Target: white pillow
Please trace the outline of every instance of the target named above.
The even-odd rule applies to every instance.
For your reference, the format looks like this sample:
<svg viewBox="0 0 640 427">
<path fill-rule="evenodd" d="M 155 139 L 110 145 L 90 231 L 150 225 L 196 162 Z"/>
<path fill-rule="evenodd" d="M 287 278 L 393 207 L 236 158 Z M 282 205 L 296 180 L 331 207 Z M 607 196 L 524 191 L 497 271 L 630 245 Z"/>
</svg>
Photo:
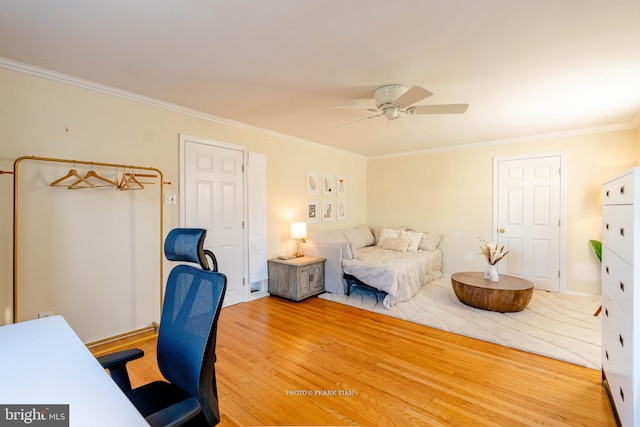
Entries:
<svg viewBox="0 0 640 427">
<path fill-rule="evenodd" d="M 438 234 L 434 234 L 425 232 L 423 237 L 419 245 L 419 250 L 431 251 L 435 251 L 438 246 L 444 235 Z"/>
<path fill-rule="evenodd" d="M 406 226 L 390 227 L 374 227 L 372 230 L 374 237 L 374 241 L 375 241 L 374 245 L 378 245 L 380 242 L 380 238 L 381 232 L 385 229 L 390 229 L 402 231 L 406 231 L 409 227 L 405 225 Z"/>
<path fill-rule="evenodd" d="M 348 242 L 353 244 L 353 245 L 356 250 L 367 246 L 373 245 L 374 241 L 374 237 L 370 229 L 367 225 L 361 225 L 361 226 L 354 228 L 342 230 L 344 236 Z"/>
<path fill-rule="evenodd" d="M 401 252 L 406 252 L 409 245 L 409 241 L 405 239 L 399 238 L 385 238 L 382 242 L 381 248 Z"/>
<path fill-rule="evenodd" d="M 337 230 L 331 231 L 309 231 L 306 240 L 307 243 L 312 243 L 321 244 L 329 242 L 347 242 L 343 233 Z"/>
<path fill-rule="evenodd" d="M 410 241 L 408 246 L 407 251 L 411 252 L 415 252 L 419 249 L 419 245 L 425 233 L 420 232 L 408 231 L 401 231 L 399 238 Z"/>
<path fill-rule="evenodd" d="M 382 246 L 383 245 L 385 240 L 389 238 L 394 238 L 396 239 L 400 237 L 401 230 L 391 229 L 383 229 L 380 234 L 377 245 Z"/>
</svg>

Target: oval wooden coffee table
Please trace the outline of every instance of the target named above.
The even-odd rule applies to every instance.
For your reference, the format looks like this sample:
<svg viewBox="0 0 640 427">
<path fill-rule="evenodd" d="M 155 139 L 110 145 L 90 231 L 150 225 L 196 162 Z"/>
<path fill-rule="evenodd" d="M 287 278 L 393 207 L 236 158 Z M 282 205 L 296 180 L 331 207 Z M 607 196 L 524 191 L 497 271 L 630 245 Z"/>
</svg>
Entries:
<svg viewBox="0 0 640 427">
<path fill-rule="evenodd" d="M 480 272 L 462 272 L 451 275 L 451 281 L 454 292 L 460 301 L 467 305 L 481 309 L 499 312 L 516 312 L 524 310 L 530 301 L 533 294 L 533 283 L 528 280 L 510 275 L 500 274 L 498 282 L 492 282 L 488 279 L 484 279 L 484 273 Z"/>
</svg>

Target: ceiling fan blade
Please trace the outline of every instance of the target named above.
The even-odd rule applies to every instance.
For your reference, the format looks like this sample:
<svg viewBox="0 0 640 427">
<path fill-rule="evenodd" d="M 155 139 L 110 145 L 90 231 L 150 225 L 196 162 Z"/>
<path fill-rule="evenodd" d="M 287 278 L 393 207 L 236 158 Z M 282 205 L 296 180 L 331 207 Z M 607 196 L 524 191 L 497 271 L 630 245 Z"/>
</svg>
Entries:
<svg viewBox="0 0 640 427">
<path fill-rule="evenodd" d="M 406 111 L 407 113 L 416 115 L 417 114 L 464 114 L 467 110 L 469 106 L 468 104 L 444 104 L 440 105 L 432 105 L 416 106 L 407 108 Z"/>
<path fill-rule="evenodd" d="M 397 98 L 393 103 L 399 106 L 406 107 L 412 105 L 417 102 L 428 97 L 433 95 L 433 93 L 421 87 L 417 86 L 413 86 L 403 94 Z"/>
<path fill-rule="evenodd" d="M 363 118 L 350 122 L 346 123 L 336 127 L 336 129 L 344 127 L 349 126 L 358 122 L 374 118 L 382 116 L 385 113 L 381 113 L 376 115 L 370 116 Z"/>
</svg>

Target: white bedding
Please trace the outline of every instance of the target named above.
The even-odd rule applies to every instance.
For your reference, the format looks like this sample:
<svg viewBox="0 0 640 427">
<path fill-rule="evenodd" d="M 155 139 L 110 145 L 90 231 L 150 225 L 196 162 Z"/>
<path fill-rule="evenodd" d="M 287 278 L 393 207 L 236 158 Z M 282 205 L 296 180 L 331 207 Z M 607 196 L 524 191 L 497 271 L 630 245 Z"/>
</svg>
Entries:
<svg viewBox="0 0 640 427">
<path fill-rule="evenodd" d="M 342 263 L 345 274 L 352 275 L 364 283 L 387 293 L 383 303 L 386 309 L 397 302 L 410 300 L 417 292 L 423 284 L 441 277 L 442 253 L 438 248 L 434 251 L 400 252 L 385 249 L 375 246 L 368 246 L 357 250 L 355 259 L 343 259 Z"/>
</svg>

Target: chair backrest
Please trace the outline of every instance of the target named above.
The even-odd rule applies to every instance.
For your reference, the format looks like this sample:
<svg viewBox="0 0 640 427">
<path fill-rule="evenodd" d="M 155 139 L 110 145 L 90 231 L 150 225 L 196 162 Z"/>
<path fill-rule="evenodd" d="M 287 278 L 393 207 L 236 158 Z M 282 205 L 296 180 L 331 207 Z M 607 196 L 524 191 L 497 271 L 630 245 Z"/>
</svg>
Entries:
<svg viewBox="0 0 640 427">
<path fill-rule="evenodd" d="M 173 268 L 168 276 L 158 336 L 157 357 L 160 370 L 167 381 L 178 386 L 191 395 L 199 399 L 203 412 L 210 424 L 219 423 L 219 415 L 214 365 L 217 323 L 226 289 L 226 276 L 220 273 L 193 266 L 182 264 Z M 206 231 L 199 229 L 175 229 L 170 232 L 165 242 L 165 255 L 172 260 L 200 263 L 204 257 L 202 248 Z"/>
<path fill-rule="evenodd" d="M 204 250 L 204 243 L 206 236 L 206 230 L 198 228 L 177 228 L 170 231 L 165 239 L 164 248 L 165 257 L 169 260 L 196 263 L 200 265 L 203 270 L 210 270 L 206 256 L 208 251 Z"/>
</svg>

